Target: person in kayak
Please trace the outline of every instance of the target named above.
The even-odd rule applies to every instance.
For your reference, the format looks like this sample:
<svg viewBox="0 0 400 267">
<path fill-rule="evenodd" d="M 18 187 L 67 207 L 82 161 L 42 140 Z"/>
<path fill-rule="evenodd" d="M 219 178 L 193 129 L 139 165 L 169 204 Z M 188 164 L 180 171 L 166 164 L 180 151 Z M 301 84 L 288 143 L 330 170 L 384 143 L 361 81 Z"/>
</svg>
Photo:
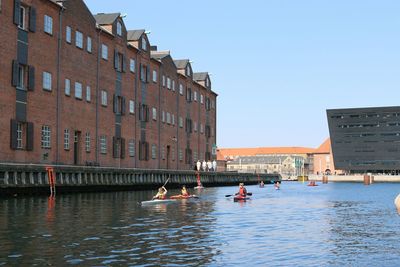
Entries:
<svg viewBox="0 0 400 267">
<path fill-rule="evenodd" d="M 247 190 L 244 186 L 244 183 L 240 183 L 239 186 L 239 192 L 234 195 L 237 195 L 243 197 L 245 197 L 247 194 Z"/>
<path fill-rule="evenodd" d="M 166 189 L 163 185 L 162 187 L 160 187 L 157 194 L 152 198 L 153 200 L 157 199 L 161 199 L 160 200 L 166 199 L 167 190 Z"/>
<path fill-rule="evenodd" d="M 181 191 L 181 195 L 185 197 L 190 196 L 190 195 L 187 190 L 185 185 L 183 185 Z"/>
</svg>

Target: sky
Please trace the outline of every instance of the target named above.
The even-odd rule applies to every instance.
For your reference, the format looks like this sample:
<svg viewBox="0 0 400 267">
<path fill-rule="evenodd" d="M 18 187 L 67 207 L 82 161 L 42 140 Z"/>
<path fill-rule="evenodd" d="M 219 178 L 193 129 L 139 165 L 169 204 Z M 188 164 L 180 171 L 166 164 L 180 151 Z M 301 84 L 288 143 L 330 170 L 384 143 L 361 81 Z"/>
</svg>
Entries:
<svg viewBox="0 0 400 267">
<path fill-rule="evenodd" d="M 212 88 L 217 94 L 217 144 L 219 148 L 286 146 L 319 147 L 329 136 L 326 114 L 326 109 L 389 106 L 400 106 L 400 1 L 396 0 L 337 0 L 333 1 L 325 0 L 220 0 L 182 1 L 175 0 L 131 1 L 114 0 L 110 1 L 84 0 L 93 14 L 119 12 L 126 15 L 124 22 L 128 30 L 143 29 L 150 31 L 149 37 L 151 45 L 157 45 L 159 50 L 170 50 L 174 59 L 191 59 L 194 72 L 208 71 L 211 75 Z"/>
</svg>

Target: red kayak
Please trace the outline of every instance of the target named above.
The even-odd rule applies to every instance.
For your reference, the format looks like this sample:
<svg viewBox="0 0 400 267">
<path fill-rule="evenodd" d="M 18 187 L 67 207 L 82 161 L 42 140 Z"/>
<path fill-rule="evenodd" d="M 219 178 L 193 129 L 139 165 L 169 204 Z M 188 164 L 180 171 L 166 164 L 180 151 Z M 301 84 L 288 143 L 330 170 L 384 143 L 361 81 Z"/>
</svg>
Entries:
<svg viewBox="0 0 400 267">
<path fill-rule="evenodd" d="M 171 196 L 170 199 L 187 199 L 194 198 L 198 198 L 198 196 L 196 195 L 191 195 L 187 196 L 181 195 L 173 195 L 175 196 Z"/>
<path fill-rule="evenodd" d="M 251 199 L 249 197 L 245 196 L 235 196 L 234 198 L 234 202 L 243 201 L 247 201 L 245 200 Z"/>
</svg>

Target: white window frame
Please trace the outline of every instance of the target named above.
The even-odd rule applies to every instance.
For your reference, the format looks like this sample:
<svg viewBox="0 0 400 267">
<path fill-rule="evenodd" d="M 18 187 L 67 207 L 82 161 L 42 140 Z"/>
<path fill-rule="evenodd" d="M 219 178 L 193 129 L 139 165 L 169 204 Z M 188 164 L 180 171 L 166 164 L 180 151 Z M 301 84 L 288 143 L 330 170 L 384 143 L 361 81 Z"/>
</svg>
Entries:
<svg viewBox="0 0 400 267">
<path fill-rule="evenodd" d="M 24 88 L 25 84 L 25 67 L 23 65 L 19 65 L 18 68 L 18 81 L 17 88 L 22 89 L 26 89 Z"/>
<path fill-rule="evenodd" d="M 145 51 L 147 51 L 147 43 L 146 38 L 142 37 L 141 42 L 141 49 Z"/>
<path fill-rule="evenodd" d="M 197 91 L 194 91 L 194 101 L 197 102 Z"/>
<path fill-rule="evenodd" d="M 26 30 L 26 8 L 24 6 L 20 5 L 19 14 L 20 17 L 19 18 L 18 26 L 21 30 L 22 29 Z"/>
<path fill-rule="evenodd" d="M 107 154 L 107 140 L 106 136 L 102 135 L 101 137 L 100 135 L 100 153 L 103 154 Z"/>
<path fill-rule="evenodd" d="M 66 96 L 70 96 L 71 94 L 71 83 L 70 79 L 65 79 L 65 94 Z"/>
<path fill-rule="evenodd" d="M 151 151 L 151 153 L 152 159 L 156 159 L 157 153 L 157 148 L 156 144 L 152 144 Z"/>
<path fill-rule="evenodd" d="M 179 161 L 183 161 L 183 153 L 182 149 L 179 149 Z"/>
<path fill-rule="evenodd" d="M 172 119 L 171 117 L 172 121 L 172 125 L 175 125 L 175 116 L 176 115 L 172 114 Z"/>
<path fill-rule="evenodd" d="M 135 112 L 135 102 L 133 100 L 129 100 L 129 112 L 130 114 L 134 114 Z"/>
<path fill-rule="evenodd" d="M 44 15 L 44 32 L 49 34 L 52 35 L 53 33 L 53 18 L 47 15 Z"/>
<path fill-rule="evenodd" d="M 103 90 L 101 92 L 101 104 L 102 106 L 106 106 L 108 105 L 107 98 L 107 91 Z"/>
<path fill-rule="evenodd" d="M 88 36 L 87 39 L 87 46 L 86 48 L 87 52 L 92 53 L 92 38 Z"/>
<path fill-rule="evenodd" d="M 102 44 L 102 59 L 107 60 L 108 60 L 108 46 L 104 44 Z"/>
<path fill-rule="evenodd" d="M 122 24 L 119 20 L 117 23 L 117 34 L 118 36 L 122 36 Z"/>
<path fill-rule="evenodd" d="M 154 106 L 152 109 L 152 119 L 156 121 L 157 119 L 157 110 Z"/>
<path fill-rule="evenodd" d="M 17 149 L 23 149 L 23 124 L 21 123 L 17 123 Z"/>
<path fill-rule="evenodd" d="M 179 127 L 182 128 L 183 128 L 183 118 L 181 117 L 179 117 Z"/>
<path fill-rule="evenodd" d="M 167 88 L 170 89 L 171 89 L 171 81 L 170 77 L 167 77 Z"/>
<path fill-rule="evenodd" d="M 181 84 L 179 84 L 179 91 L 180 95 L 183 95 L 183 85 Z"/>
<path fill-rule="evenodd" d="M 172 91 L 175 91 L 175 80 L 172 80 Z"/>
<path fill-rule="evenodd" d="M 69 150 L 70 148 L 70 136 L 69 129 L 65 129 L 64 132 L 64 150 Z"/>
<path fill-rule="evenodd" d="M 134 67 L 136 67 L 135 62 L 135 60 L 134 59 L 130 59 L 130 70 L 133 74 L 134 73 L 136 68 Z"/>
<path fill-rule="evenodd" d="M 46 125 L 44 125 L 42 126 L 41 137 L 41 147 L 44 148 L 51 148 L 51 130 L 50 126 Z"/>
<path fill-rule="evenodd" d="M 43 89 L 48 91 L 52 91 L 52 77 L 51 73 L 44 71 L 43 74 L 43 79 L 42 83 L 43 85 Z"/>
<path fill-rule="evenodd" d="M 157 83 L 157 72 L 158 71 L 154 70 L 153 71 L 152 79 L 154 83 Z"/>
<path fill-rule="evenodd" d="M 165 87 L 166 83 L 165 79 L 165 75 L 162 75 L 162 86 Z"/>
<path fill-rule="evenodd" d="M 135 141 L 136 140 L 133 139 L 129 140 L 128 147 L 128 152 L 130 157 L 135 157 Z"/>
<path fill-rule="evenodd" d="M 82 84 L 78 82 L 75 82 L 75 93 L 74 95 L 76 99 L 82 99 Z"/>
<path fill-rule="evenodd" d="M 86 152 L 90 152 L 91 151 L 90 146 L 91 142 L 90 137 L 90 133 L 88 132 L 86 132 L 85 137 L 85 150 Z"/>
<path fill-rule="evenodd" d="M 162 117 L 161 121 L 164 122 L 165 122 L 165 111 L 162 111 Z"/>
<path fill-rule="evenodd" d="M 90 86 L 86 86 L 86 101 L 89 102 L 91 101 L 91 90 Z"/>
<path fill-rule="evenodd" d="M 200 95 L 200 103 L 203 104 L 204 102 L 204 97 L 201 93 Z"/>
<path fill-rule="evenodd" d="M 71 44 L 72 40 L 72 30 L 70 26 L 66 26 L 66 42 L 70 44 Z"/>
<path fill-rule="evenodd" d="M 82 33 L 78 31 L 76 31 L 75 36 L 75 43 L 76 47 L 83 49 L 83 33 Z"/>
<path fill-rule="evenodd" d="M 171 124 L 171 115 L 168 111 L 166 114 L 166 120 L 167 124 Z"/>
</svg>

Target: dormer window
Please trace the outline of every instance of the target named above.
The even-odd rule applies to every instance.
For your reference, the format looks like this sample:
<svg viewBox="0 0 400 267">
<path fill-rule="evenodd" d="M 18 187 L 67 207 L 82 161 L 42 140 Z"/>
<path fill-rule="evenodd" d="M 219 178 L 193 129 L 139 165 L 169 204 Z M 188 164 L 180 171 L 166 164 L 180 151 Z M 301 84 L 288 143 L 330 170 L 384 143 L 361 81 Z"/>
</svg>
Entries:
<svg viewBox="0 0 400 267">
<path fill-rule="evenodd" d="M 209 87 L 210 86 L 210 82 L 208 77 L 207 76 L 205 83 L 206 87 Z"/>
<path fill-rule="evenodd" d="M 122 36 L 122 26 L 121 22 L 118 21 L 117 24 L 117 34 L 118 36 Z"/>
<path fill-rule="evenodd" d="M 191 72 L 190 65 L 187 65 L 186 70 L 186 76 L 191 76 Z"/>
<path fill-rule="evenodd" d="M 141 49 L 145 51 L 147 51 L 147 42 L 145 38 L 143 36 L 141 43 Z"/>
</svg>

